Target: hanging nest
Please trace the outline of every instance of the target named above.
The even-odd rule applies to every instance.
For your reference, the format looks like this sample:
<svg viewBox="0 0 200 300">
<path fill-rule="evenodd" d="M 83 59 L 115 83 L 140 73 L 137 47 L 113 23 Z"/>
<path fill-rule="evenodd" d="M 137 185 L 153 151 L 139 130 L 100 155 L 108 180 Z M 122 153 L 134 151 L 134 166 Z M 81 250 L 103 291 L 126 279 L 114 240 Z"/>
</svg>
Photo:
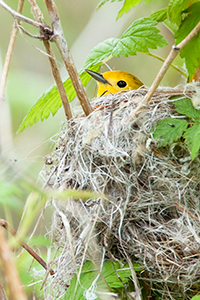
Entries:
<svg viewBox="0 0 200 300">
<path fill-rule="evenodd" d="M 50 291 L 54 290 L 54 297 L 60 297 L 65 291 L 76 270 L 88 259 L 96 263 L 109 260 L 122 260 L 140 263 L 145 270 L 136 276 L 143 279 L 144 285 L 148 287 L 148 297 L 152 299 L 154 294 L 162 295 L 162 299 L 174 298 L 179 299 L 191 299 L 200 289 L 200 200 L 200 179 L 199 156 L 193 162 L 183 140 L 179 140 L 170 146 L 159 148 L 154 140 L 151 132 L 159 120 L 177 115 L 172 99 L 173 95 L 178 100 L 186 97 L 191 99 L 198 96 L 199 88 L 195 83 L 172 89 L 161 89 L 156 92 L 147 107 L 142 109 L 138 117 L 135 116 L 134 110 L 143 99 L 147 91 L 142 89 L 121 94 L 110 95 L 94 99 L 91 105 L 96 108 L 88 117 L 79 116 L 66 123 L 56 143 L 55 151 L 45 158 L 46 168 L 41 174 L 49 188 L 63 191 L 67 189 L 88 190 L 104 196 L 85 200 L 81 199 L 69 199 L 65 202 L 54 199 L 52 203 L 54 210 L 52 230 L 54 240 L 58 255 L 54 262 L 56 273 L 49 283 Z M 135 287 L 139 284 L 134 281 Z"/>
</svg>

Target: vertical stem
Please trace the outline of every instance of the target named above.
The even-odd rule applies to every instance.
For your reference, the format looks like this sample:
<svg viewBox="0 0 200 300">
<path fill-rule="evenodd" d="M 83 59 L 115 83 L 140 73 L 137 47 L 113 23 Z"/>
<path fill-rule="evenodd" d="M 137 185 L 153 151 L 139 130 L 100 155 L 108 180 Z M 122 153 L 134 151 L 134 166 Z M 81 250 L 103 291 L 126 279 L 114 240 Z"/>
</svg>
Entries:
<svg viewBox="0 0 200 300">
<path fill-rule="evenodd" d="M 48 10 L 51 22 L 55 37 L 54 38 L 57 46 L 60 52 L 62 58 L 64 62 L 69 75 L 76 92 L 77 96 L 84 111 L 86 115 L 89 115 L 93 110 L 89 101 L 85 90 L 82 84 L 77 71 L 76 69 L 68 48 L 67 43 L 64 37 L 58 14 L 57 9 L 53 0 L 45 0 L 46 5 Z"/>
<path fill-rule="evenodd" d="M 10 299 L 15 300 L 27 300 L 24 290 L 22 289 L 22 285 L 13 259 L 11 250 L 6 240 L 4 232 L 4 230 L 0 225 L 0 259 L 2 266 L 2 268 L 6 282 L 7 282 L 10 294 Z"/>
<path fill-rule="evenodd" d="M 52 73 L 58 89 L 62 102 L 67 119 L 71 119 L 72 118 L 72 114 L 69 103 L 63 83 L 55 60 L 54 54 L 48 41 L 43 41 L 44 45 L 49 56 L 49 60 L 51 67 Z"/>
<path fill-rule="evenodd" d="M 47 52 L 51 68 L 52 73 L 58 89 L 62 102 L 67 119 L 71 119 L 72 117 L 72 115 L 69 103 L 65 90 L 56 62 L 53 51 L 52 50 L 49 41 L 43 41 L 45 47 Z M 36 21 L 41 22 L 42 22 L 42 14 L 38 6 L 37 5 L 35 0 L 29 0 L 30 4 L 31 4 L 33 13 L 36 20 Z"/>
<path fill-rule="evenodd" d="M 16 25 L 16 20 L 13 25 L 13 27 L 9 44 L 7 51 L 4 65 L 3 69 L 2 76 L 0 84 L 0 104 L 4 100 L 6 81 L 10 64 L 13 51 L 16 38 L 18 32 L 18 28 Z M 24 2 L 24 0 L 20 0 L 18 4 L 18 8 L 16 12 L 21 13 L 23 8 Z"/>
</svg>

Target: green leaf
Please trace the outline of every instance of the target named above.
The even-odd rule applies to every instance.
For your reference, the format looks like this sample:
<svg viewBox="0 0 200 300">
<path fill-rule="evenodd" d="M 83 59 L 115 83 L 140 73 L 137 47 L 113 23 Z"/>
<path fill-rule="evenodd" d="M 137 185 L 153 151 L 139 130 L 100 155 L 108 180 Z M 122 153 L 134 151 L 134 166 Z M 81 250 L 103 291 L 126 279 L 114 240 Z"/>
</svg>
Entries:
<svg viewBox="0 0 200 300">
<path fill-rule="evenodd" d="M 184 135 L 185 141 L 189 150 L 190 150 L 191 156 L 192 159 L 194 160 L 199 151 L 200 147 L 200 123 L 195 123 L 193 126 L 187 129 Z"/>
<path fill-rule="evenodd" d="M 132 8 L 139 4 L 142 0 L 125 0 L 123 6 L 119 12 L 117 18 L 117 19 L 121 17 L 124 13 L 126 13 Z"/>
<path fill-rule="evenodd" d="M 62 102 L 59 95 L 58 90 L 56 86 L 53 86 L 50 90 L 43 94 L 37 101 L 30 109 L 25 117 L 22 122 L 17 132 L 18 133 L 22 132 L 28 125 L 32 126 L 33 124 L 38 122 L 39 120 L 43 121 L 43 120 L 48 118 L 50 114 L 55 115 L 58 110 L 62 105 Z M 64 85 L 67 95 L 69 102 L 70 102 L 75 98 L 76 94 L 70 78 L 68 78 L 68 79 L 64 81 Z M 89 81 L 90 81 L 91 77 L 89 74 L 82 69 L 79 73 L 82 82 L 85 87 Z M 98 72 L 100 66 L 99 64 L 91 67 L 91 70 Z"/>
<path fill-rule="evenodd" d="M 98 6 L 97 5 L 97 9 L 98 9 L 107 2 L 112 1 L 110 2 L 115 2 L 116 0 L 106 0 L 102 0 Z M 118 0 L 116 1 L 124 1 L 122 0 Z"/>
<path fill-rule="evenodd" d="M 159 146 L 164 146 L 172 144 L 172 143 L 180 138 L 185 130 L 187 129 L 188 124 L 186 120 L 180 119 L 174 119 L 169 117 L 163 120 L 159 120 L 157 125 L 153 134 L 154 139 L 157 141 Z"/>
<path fill-rule="evenodd" d="M 65 295 L 65 299 L 84 300 L 86 299 L 85 294 L 88 293 L 93 293 L 93 299 L 99 299 L 96 293 L 97 291 L 102 292 L 109 292 L 108 285 L 113 292 L 118 288 L 124 287 L 124 284 L 126 284 L 131 276 L 131 271 L 127 264 L 125 264 L 122 269 L 120 264 L 116 262 L 107 262 L 103 265 L 101 273 L 102 277 L 98 272 L 91 261 L 87 261 L 83 267 L 81 271 L 80 280 L 77 286 L 77 275 L 75 274 L 70 283 L 70 285 Z M 135 267 L 141 267 L 140 265 L 136 264 Z M 142 270 L 142 268 L 139 268 L 138 271 Z M 121 280 L 117 277 L 120 276 Z M 75 291 L 76 285 L 77 287 L 76 291 Z M 76 292 L 74 296 L 74 291 Z"/>
<path fill-rule="evenodd" d="M 25 242 L 32 246 L 37 247 L 41 247 L 43 246 L 48 247 L 52 246 L 52 243 L 47 237 L 43 236 L 33 236 L 30 240 L 29 236 L 28 238 L 24 238 Z"/>
<path fill-rule="evenodd" d="M 173 102 L 176 108 L 176 111 L 179 113 L 188 117 L 194 121 L 199 121 L 200 119 L 200 111 L 194 108 L 194 107 L 190 99 L 186 98 L 184 99 L 178 100 Z"/>
<path fill-rule="evenodd" d="M 198 23 L 200 20 L 200 16 L 199 12 L 200 8 L 200 2 L 196 3 L 195 3 L 189 7 L 185 10 L 184 9 L 184 13 L 187 13 L 187 15 L 183 21 L 175 35 L 175 40 L 176 38 L 177 43 L 180 43 L 191 31 Z"/>
<path fill-rule="evenodd" d="M 190 78 L 192 77 L 192 76 L 195 72 L 195 68 L 199 68 L 200 50 L 200 33 L 198 33 L 180 52 L 180 56 L 185 59 L 186 67 L 188 71 Z M 191 31 L 198 23 L 200 20 L 200 2 L 197 2 L 192 5 L 187 9 L 183 13 L 188 13 L 187 17 L 184 20 L 175 34 L 176 44 L 179 44 Z"/>
<path fill-rule="evenodd" d="M 181 50 L 180 55 L 183 58 L 185 58 L 185 63 L 189 76 L 190 79 L 192 79 L 192 75 L 196 74 L 195 73 L 195 69 L 199 67 L 200 59 L 200 33 L 199 33 Z"/>
<path fill-rule="evenodd" d="M 104 263 L 102 270 L 102 274 L 105 280 L 113 292 L 116 290 L 114 289 L 123 288 L 125 283 L 127 283 L 129 279 L 131 276 L 131 272 L 130 268 L 128 264 L 126 264 L 121 268 L 120 264 L 116 262 L 106 262 L 108 263 Z M 100 277 L 98 283 L 98 287 L 101 291 L 101 287 L 105 286 L 105 283 L 103 279 L 101 278 Z M 137 264 L 133 264 L 133 267 L 135 267 L 137 271 L 142 271 L 141 265 Z M 119 275 L 120 279 L 118 278 Z"/>
<path fill-rule="evenodd" d="M 132 8 L 141 2 L 143 0 L 124 0 L 124 3 L 121 9 L 118 14 L 117 19 L 121 17 L 124 13 L 126 13 Z M 111 3 L 116 1 L 117 0 L 102 0 L 98 6 L 97 9 L 98 9 L 107 2 L 109 2 L 110 1 Z M 122 1 L 123 0 L 118 0 L 118 2 Z"/>
<path fill-rule="evenodd" d="M 65 295 L 65 299 L 69 299 L 71 298 L 75 300 L 81 300 L 85 299 L 84 294 L 85 291 L 89 289 L 96 277 L 97 277 L 98 273 L 95 269 L 94 266 L 91 261 L 87 261 L 83 267 L 81 273 L 79 283 L 77 287 L 76 292 L 75 289 L 76 287 L 77 279 L 77 275 L 75 274 L 70 283 L 70 285 Z M 75 291 L 75 297 L 73 297 L 74 293 L 74 291 Z"/>
<path fill-rule="evenodd" d="M 168 7 L 168 16 L 171 20 L 172 23 L 176 23 L 178 26 L 180 25 L 182 20 L 182 16 L 181 12 L 188 7 L 188 6 L 191 1 L 189 0 L 171 0 Z"/>
<path fill-rule="evenodd" d="M 193 297 L 192 298 L 191 300 L 200 300 L 200 295 L 197 295 Z"/>
<path fill-rule="evenodd" d="M 149 18 L 153 20 L 158 22 L 162 22 L 166 20 L 168 15 L 168 7 L 165 7 L 151 14 Z"/>
<path fill-rule="evenodd" d="M 158 23 L 155 21 L 145 18 L 141 19 L 139 19 L 132 23 L 132 25 L 124 32 L 113 50 L 112 55 L 116 57 L 120 57 L 120 54 L 126 57 L 129 55 L 134 55 L 138 52 L 148 52 L 148 48 L 154 49 L 168 44 L 158 32 L 160 31 L 155 27 Z"/>
<path fill-rule="evenodd" d="M 96 64 L 109 59 L 114 56 L 118 58 L 120 54 L 126 57 L 129 55 L 134 55 L 138 52 L 148 52 L 148 48 L 156 49 L 159 45 L 159 47 L 166 45 L 166 41 L 162 37 L 159 33 L 158 35 L 159 30 L 155 27 L 158 23 L 155 21 L 145 18 L 143 19 L 139 19 L 132 23 L 132 25 L 122 34 L 121 38 L 110 38 L 100 43 L 95 47 L 91 51 L 84 64 L 84 68 L 88 68 L 88 65 Z"/>
<path fill-rule="evenodd" d="M 84 69 L 96 64 L 101 63 L 104 61 L 106 61 L 113 56 L 112 55 L 113 50 L 116 46 L 119 40 L 118 38 L 110 38 L 106 40 L 98 44 L 98 45 L 93 48 L 86 59 L 84 66 Z"/>
</svg>

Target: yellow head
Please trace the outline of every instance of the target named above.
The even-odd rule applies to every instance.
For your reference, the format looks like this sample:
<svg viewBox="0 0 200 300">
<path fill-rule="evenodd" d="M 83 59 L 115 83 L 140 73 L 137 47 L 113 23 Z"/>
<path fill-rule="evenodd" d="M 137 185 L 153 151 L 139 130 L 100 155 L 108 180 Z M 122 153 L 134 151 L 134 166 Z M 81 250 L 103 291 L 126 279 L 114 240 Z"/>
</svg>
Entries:
<svg viewBox="0 0 200 300">
<path fill-rule="evenodd" d="M 98 89 L 97 95 L 98 97 L 111 93 L 115 93 L 123 91 L 123 92 L 126 91 L 138 89 L 139 87 L 143 85 L 143 83 L 135 76 L 130 73 L 122 71 L 109 71 L 101 74 L 87 69 L 86 70 L 96 81 L 97 79 Z"/>
</svg>

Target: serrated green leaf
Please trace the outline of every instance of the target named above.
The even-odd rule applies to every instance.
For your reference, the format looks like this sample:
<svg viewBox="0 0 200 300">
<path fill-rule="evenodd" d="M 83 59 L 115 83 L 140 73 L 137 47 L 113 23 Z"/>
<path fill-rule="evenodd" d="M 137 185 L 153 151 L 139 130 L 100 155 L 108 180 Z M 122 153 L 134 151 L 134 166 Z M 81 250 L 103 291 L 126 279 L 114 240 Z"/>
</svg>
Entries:
<svg viewBox="0 0 200 300">
<path fill-rule="evenodd" d="M 102 0 L 98 6 L 97 5 L 97 9 L 98 9 L 107 2 L 112 1 L 110 2 L 115 2 L 116 0 Z M 117 0 L 119 2 L 120 1 L 124 1 L 122 0 Z"/>
<path fill-rule="evenodd" d="M 174 35 L 177 30 L 178 30 L 178 26 L 174 23 L 172 23 L 169 19 L 165 19 L 163 23 L 164 23 L 166 28 L 168 28 L 169 32 L 170 30 L 173 35 Z"/>
<path fill-rule="evenodd" d="M 168 7 L 168 18 L 170 18 L 172 23 L 176 23 L 178 26 L 180 25 L 182 20 L 182 16 L 181 12 L 186 9 L 191 1 L 189 0 L 171 0 Z"/>
<path fill-rule="evenodd" d="M 81 300 L 85 300 L 84 293 L 85 291 L 89 289 L 95 279 L 98 275 L 98 274 L 97 270 L 96 272 L 94 266 L 91 261 L 87 261 L 83 267 L 81 273 L 79 283 L 81 284 L 78 284 L 76 291 L 75 290 L 77 282 L 77 277 L 76 273 L 70 282 L 70 284 L 65 295 L 65 299 Z M 75 296 L 74 293 L 74 291 L 75 292 Z"/>
<path fill-rule="evenodd" d="M 85 300 L 85 292 L 90 293 L 89 292 L 93 293 L 94 299 L 99 299 L 96 294 L 97 291 L 104 292 L 108 292 L 108 285 L 113 292 L 118 288 L 124 287 L 124 284 L 126 284 L 131 276 L 131 271 L 127 264 L 125 264 L 122 269 L 120 263 L 114 262 L 107 262 L 103 265 L 101 273 L 102 276 L 99 275 L 99 271 L 95 270 L 94 264 L 90 261 L 87 261 L 82 269 L 78 286 L 77 285 L 77 279 L 77 275 L 75 274 L 70 283 L 70 285 L 65 295 L 65 299 L 70 299 L 74 296 L 74 300 Z M 136 266 L 138 271 L 142 270 L 140 265 L 136 264 L 132 266 Z M 75 288 L 77 286 L 77 289 L 75 295 L 74 294 Z M 117 277 L 120 276 L 121 280 Z"/>
<path fill-rule="evenodd" d="M 107 2 L 111 1 L 109 0 L 102 0 L 97 7 L 97 9 L 98 9 Z"/>
<path fill-rule="evenodd" d="M 95 65 L 104 61 L 107 61 L 109 57 L 112 57 L 112 53 L 119 40 L 118 38 L 110 38 L 100 43 L 92 49 L 87 58 L 86 59 L 84 66 L 84 69 L 89 67 L 90 66 Z"/>
<path fill-rule="evenodd" d="M 20 126 L 17 132 L 18 133 L 22 132 L 28 125 L 32 126 L 33 124 L 38 122 L 39 120 L 43 121 L 43 120 L 48 118 L 50 114 L 55 115 L 55 114 L 62 105 L 62 102 L 59 95 L 58 90 L 56 86 L 53 86 L 50 90 L 43 94 L 37 101 L 30 109 L 20 125 Z M 64 81 L 64 85 L 69 102 L 70 102 L 75 98 L 76 94 L 70 78 L 68 78 L 68 79 Z M 85 87 L 89 81 L 90 81 L 91 77 L 83 68 L 79 73 L 82 82 Z M 91 66 L 91 70 L 98 72 L 100 66 L 99 64 L 95 66 Z"/>
<path fill-rule="evenodd" d="M 124 13 L 126 13 L 132 8 L 141 2 L 143 0 L 124 0 L 124 3 L 118 14 L 117 19 L 121 17 Z M 98 9 L 107 2 L 109 2 L 110 1 L 111 3 L 116 1 L 117 0 L 102 0 L 98 6 L 97 9 Z M 118 2 L 122 1 L 123 0 L 118 0 Z M 147 0 L 146 2 L 148 2 Z"/>
<path fill-rule="evenodd" d="M 131 276 L 131 272 L 130 268 L 128 264 L 126 264 L 121 268 L 120 264 L 116 262 L 106 262 L 108 263 L 104 263 L 102 270 L 102 274 L 105 280 L 113 292 L 116 291 L 114 290 L 120 288 L 124 287 L 124 284 L 128 282 L 128 281 Z M 101 291 L 101 286 L 105 285 L 105 283 L 103 279 L 101 278 L 99 278 L 98 287 Z M 137 264 L 133 264 L 133 267 L 135 267 L 137 271 L 142 271 L 141 265 Z M 118 278 L 119 275 L 120 279 Z"/>
<path fill-rule="evenodd" d="M 200 13 L 199 15 L 200 7 L 200 2 L 198 2 L 191 5 L 191 6 L 184 10 L 184 13 L 187 13 L 187 15 L 183 21 L 175 35 L 175 40 L 176 38 L 177 43 L 180 43 L 191 31 L 198 23 L 200 20 Z"/>
<path fill-rule="evenodd" d="M 168 7 L 165 7 L 151 14 L 149 18 L 153 20 L 158 22 L 162 22 L 166 20 L 168 15 Z"/>
<path fill-rule="evenodd" d="M 200 123 L 195 123 L 192 127 L 188 128 L 184 134 L 185 141 L 189 150 L 190 150 L 191 156 L 192 159 L 194 160 L 196 156 L 199 151 L 200 147 Z"/>
<path fill-rule="evenodd" d="M 200 119 L 200 111 L 194 108 L 194 107 L 190 99 L 186 98 L 184 99 L 178 100 L 173 102 L 176 108 L 176 111 L 188 117 L 192 120 L 195 121 L 199 121 Z"/>
<path fill-rule="evenodd" d="M 158 47 L 166 46 L 166 42 L 158 32 L 160 31 L 155 27 L 158 23 L 155 21 L 145 18 L 143 19 L 139 19 L 132 23 L 132 25 L 122 34 L 121 38 L 110 38 L 99 44 L 91 50 L 91 51 L 85 62 L 84 68 L 88 68 L 88 65 L 91 65 L 99 63 L 103 61 L 106 61 L 113 56 L 118 57 L 122 55 L 126 57 L 129 55 L 134 55 L 138 52 L 144 52 L 142 53 L 148 52 L 148 48 L 156 49 Z"/>
<path fill-rule="evenodd" d="M 145 18 L 141 19 L 139 19 L 132 23 L 132 25 L 124 32 L 113 50 L 112 55 L 118 58 L 121 54 L 122 55 L 126 57 L 129 55 L 134 55 L 138 52 L 148 52 L 149 48 L 153 49 L 167 45 L 167 43 L 159 33 L 159 30 L 155 27 L 158 23 L 155 21 Z"/>
<path fill-rule="evenodd" d="M 183 133 L 187 128 L 188 124 L 186 120 L 180 119 L 176 119 L 168 117 L 169 118 L 167 118 L 163 120 L 159 120 L 154 132 L 153 131 L 153 136 L 156 141 L 157 141 L 159 146 L 164 146 L 172 144 L 173 142 L 178 140 L 182 135 Z"/>
<path fill-rule="evenodd" d="M 195 68 L 199 68 L 200 50 L 200 33 L 198 33 L 180 52 L 180 56 L 185 59 L 186 67 L 188 71 L 190 79 L 192 76 L 195 72 Z M 187 9 L 183 12 L 188 14 L 175 34 L 176 44 L 179 44 L 191 31 L 198 23 L 200 20 L 200 2 L 197 2 L 192 5 Z"/>
<path fill-rule="evenodd" d="M 123 6 L 119 12 L 117 18 L 117 19 L 121 17 L 124 13 L 126 13 L 132 8 L 133 8 L 141 2 L 143 0 L 125 0 Z"/>
</svg>

